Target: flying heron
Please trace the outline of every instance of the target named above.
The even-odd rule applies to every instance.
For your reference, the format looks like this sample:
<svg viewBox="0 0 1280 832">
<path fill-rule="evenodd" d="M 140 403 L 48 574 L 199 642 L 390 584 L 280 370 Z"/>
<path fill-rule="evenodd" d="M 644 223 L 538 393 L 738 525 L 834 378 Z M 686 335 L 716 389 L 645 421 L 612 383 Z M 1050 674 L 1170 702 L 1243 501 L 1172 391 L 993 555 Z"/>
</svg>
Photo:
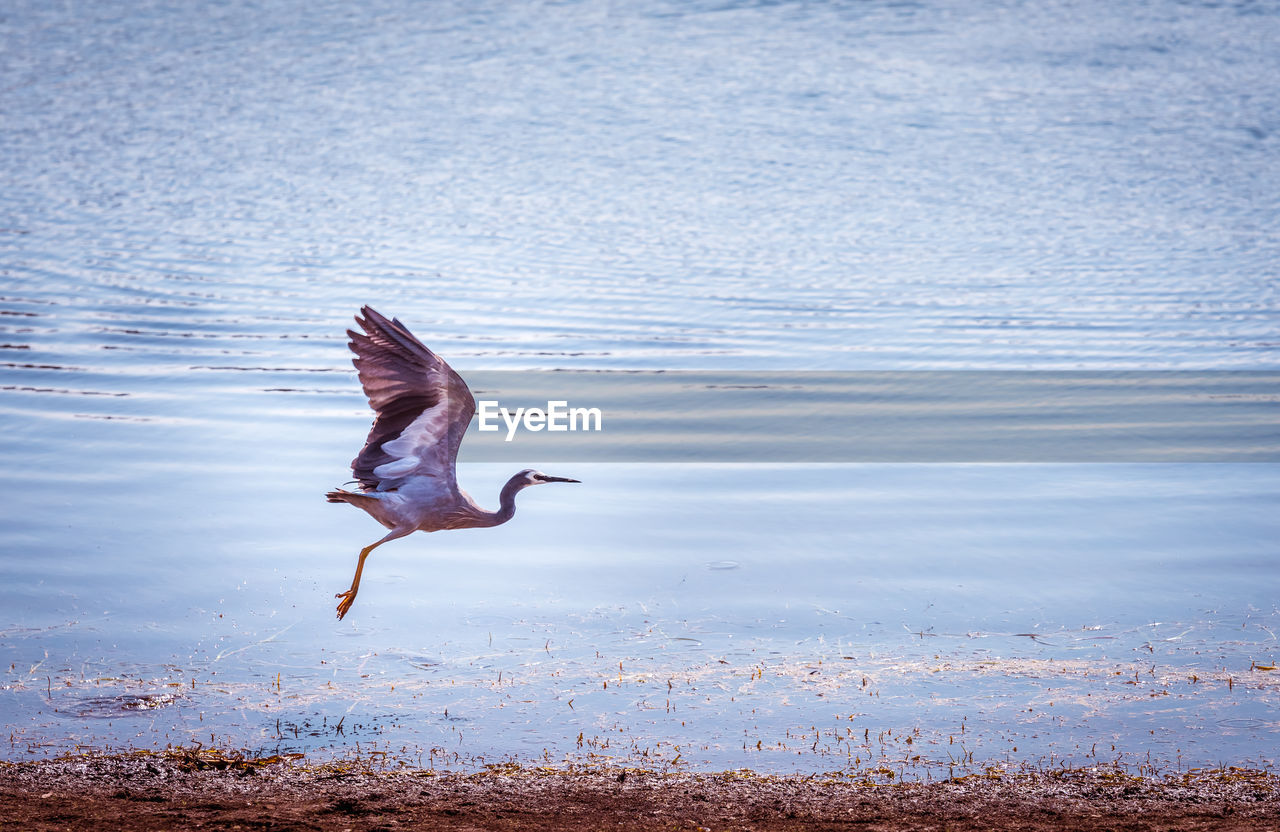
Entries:
<svg viewBox="0 0 1280 832">
<path fill-rule="evenodd" d="M 456 483 L 456 457 L 462 440 L 475 411 L 475 401 L 464 380 L 441 359 L 418 340 L 399 320 L 385 317 L 366 305 L 355 319 L 365 333 L 347 330 L 358 376 L 376 418 L 362 450 L 351 464 L 360 492 L 337 490 L 326 493 L 329 502 L 343 502 L 358 506 L 391 531 L 361 550 L 350 589 L 338 594 L 337 617 L 343 619 L 358 593 L 363 566 L 370 552 L 382 544 L 418 531 L 489 527 L 507 522 L 514 514 L 516 493 L 527 487 L 543 483 L 580 481 L 526 469 L 514 474 L 500 491 L 500 509 L 490 512 L 477 505 Z"/>
</svg>

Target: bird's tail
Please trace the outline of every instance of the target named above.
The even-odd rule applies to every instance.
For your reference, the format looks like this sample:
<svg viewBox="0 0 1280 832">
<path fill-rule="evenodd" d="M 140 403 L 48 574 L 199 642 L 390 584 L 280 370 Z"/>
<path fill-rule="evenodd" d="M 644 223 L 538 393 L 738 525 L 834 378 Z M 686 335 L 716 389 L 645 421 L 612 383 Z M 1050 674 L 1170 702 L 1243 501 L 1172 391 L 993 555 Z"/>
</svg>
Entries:
<svg viewBox="0 0 1280 832">
<path fill-rule="evenodd" d="M 368 512 L 373 512 L 380 502 L 377 495 L 352 492 L 339 489 L 325 493 L 329 503 L 348 503 Z"/>
</svg>

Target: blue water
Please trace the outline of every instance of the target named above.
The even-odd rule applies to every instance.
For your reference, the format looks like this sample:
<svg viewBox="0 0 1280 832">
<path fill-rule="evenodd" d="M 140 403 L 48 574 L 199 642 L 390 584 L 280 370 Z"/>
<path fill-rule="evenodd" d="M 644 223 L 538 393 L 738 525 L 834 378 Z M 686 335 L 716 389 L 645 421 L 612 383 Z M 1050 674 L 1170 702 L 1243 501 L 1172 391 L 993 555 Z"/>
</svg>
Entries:
<svg viewBox="0 0 1280 832">
<path fill-rule="evenodd" d="M 555 459 L 462 465 L 462 484 L 487 506 L 511 471 L 529 464 L 585 482 L 522 494 L 516 520 L 500 529 L 413 536 L 376 552 L 352 615 L 334 622 L 332 598 L 379 527 L 354 509 L 324 504 L 369 427 L 342 333 L 363 302 L 399 317 L 458 369 L 960 370 L 1277 369 L 1280 13 L 1274 4 L 530 3 L 417 5 L 389 0 L 361 5 L 7 4 L 0 16 L 0 450 L 0 684 L 9 758 L 184 742 L 335 755 L 373 749 L 415 763 L 464 766 L 506 758 L 809 771 L 880 765 L 904 773 L 986 763 L 1274 764 L 1280 738 L 1277 656 L 1278 473 L 1274 465 L 558 465 Z"/>
</svg>

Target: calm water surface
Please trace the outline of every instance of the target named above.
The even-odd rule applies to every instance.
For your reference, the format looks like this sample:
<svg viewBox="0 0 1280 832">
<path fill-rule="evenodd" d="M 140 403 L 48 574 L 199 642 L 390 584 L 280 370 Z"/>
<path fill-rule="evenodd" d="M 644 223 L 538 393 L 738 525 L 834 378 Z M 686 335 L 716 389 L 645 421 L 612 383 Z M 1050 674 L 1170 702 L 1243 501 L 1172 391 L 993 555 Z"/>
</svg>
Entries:
<svg viewBox="0 0 1280 832">
<path fill-rule="evenodd" d="M 0 445 L 6 470 L 0 512 L 0 699 L 11 760 L 75 750 L 191 743 L 325 755 L 373 751 L 424 764 L 465 766 L 511 758 L 808 771 L 879 767 L 910 775 L 989 763 L 1274 764 L 1280 748 L 1278 469 L 1273 465 L 669 465 L 464 462 L 462 484 L 487 505 L 510 472 L 531 463 L 584 483 L 523 493 L 515 522 L 497 529 L 411 537 L 376 552 L 351 616 L 335 623 L 332 594 L 348 585 L 357 550 L 381 531 L 368 517 L 321 497 L 343 481 L 369 422 L 342 335 L 362 302 L 399 316 L 460 370 L 1277 370 L 1279 11 L 1273 4 L 527 3 L 386 3 L 230 5 L 198 12 L 157 3 L 7 4 L 0 22 Z"/>
</svg>

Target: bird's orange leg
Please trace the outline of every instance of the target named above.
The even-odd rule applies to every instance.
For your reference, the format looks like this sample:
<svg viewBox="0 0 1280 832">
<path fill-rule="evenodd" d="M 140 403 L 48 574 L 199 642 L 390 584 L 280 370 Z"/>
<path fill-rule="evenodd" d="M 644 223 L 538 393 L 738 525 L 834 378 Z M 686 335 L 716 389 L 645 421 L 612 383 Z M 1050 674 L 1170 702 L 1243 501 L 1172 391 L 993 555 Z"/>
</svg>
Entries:
<svg viewBox="0 0 1280 832">
<path fill-rule="evenodd" d="M 337 617 L 340 621 L 348 612 L 354 601 L 358 591 L 363 568 L 367 556 L 376 548 L 384 543 L 411 533 L 415 529 L 409 528 L 407 529 L 396 529 L 381 539 L 361 549 L 351 587 L 346 591 L 336 594 L 335 597 L 341 599 L 337 606 Z"/>
</svg>

